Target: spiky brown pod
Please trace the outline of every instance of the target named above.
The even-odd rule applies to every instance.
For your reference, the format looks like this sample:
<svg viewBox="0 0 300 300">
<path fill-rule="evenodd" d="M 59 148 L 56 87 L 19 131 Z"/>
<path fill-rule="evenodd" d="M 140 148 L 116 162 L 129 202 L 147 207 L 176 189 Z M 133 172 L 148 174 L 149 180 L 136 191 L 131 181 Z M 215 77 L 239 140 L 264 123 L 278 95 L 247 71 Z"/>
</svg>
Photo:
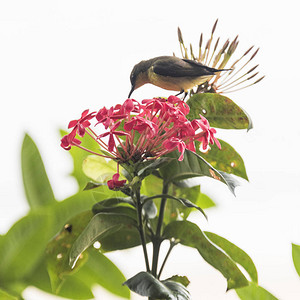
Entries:
<svg viewBox="0 0 300 300">
<path fill-rule="evenodd" d="M 220 94 L 233 92 L 253 85 L 261 81 L 266 76 L 263 76 L 257 79 L 259 72 L 253 73 L 253 72 L 259 65 L 252 66 L 251 64 L 259 49 L 254 50 L 254 46 L 252 46 L 240 57 L 230 64 L 232 57 L 236 50 L 239 43 L 237 35 L 231 43 L 228 38 L 225 42 L 222 47 L 219 47 L 220 39 L 219 36 L 213 44 L 214 36 L 218 21 L 218 18 L 214 24 L 212 29 L 210 38 L 207 41 L 204 48 L 203 33 L 201 33 L 199 43 L 199 50 L 196 56 L 191 43 L 189 52 L 184 43 L 182 32 L 178 26 L 178 38 L 180 45 L 181 57 L 194 60 L 214 68 L 221 69 L 227 68 L 232 70 L 228 72 L 219 72 L 208 81 L 189 92 L 192 94 L 199 93 L 211 92 Z M 250 66 L 250 68 L 245 68 Z"/>
</svg>

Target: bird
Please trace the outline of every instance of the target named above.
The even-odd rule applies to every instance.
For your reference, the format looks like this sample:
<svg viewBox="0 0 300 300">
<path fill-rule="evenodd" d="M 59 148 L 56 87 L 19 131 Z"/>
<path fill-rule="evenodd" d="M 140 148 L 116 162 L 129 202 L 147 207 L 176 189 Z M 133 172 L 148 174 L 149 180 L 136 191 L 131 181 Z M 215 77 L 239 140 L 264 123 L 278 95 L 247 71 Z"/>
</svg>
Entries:
<svg viewBox="0 0 300 300">
<path fill-rule="evenodd" d="M 147 83 L 149 83 L 167 90 L 180 91 L 176 96 L 184 93 L 183 101 L 187 95 L 187 91 L 192 88 L 205 82 L 218 72 L 232 70 L 230 69 L 218 69 L 212 68 L 194 60 L 187 59 L 183 59 L 173 56 L 159 56 L 148 60 L 144 60 L 135 65 L 132 70 L 130 77 L 131 85 L 131 89 L 128 96 L 129 99 L 133 91 Z"/>
</svg>

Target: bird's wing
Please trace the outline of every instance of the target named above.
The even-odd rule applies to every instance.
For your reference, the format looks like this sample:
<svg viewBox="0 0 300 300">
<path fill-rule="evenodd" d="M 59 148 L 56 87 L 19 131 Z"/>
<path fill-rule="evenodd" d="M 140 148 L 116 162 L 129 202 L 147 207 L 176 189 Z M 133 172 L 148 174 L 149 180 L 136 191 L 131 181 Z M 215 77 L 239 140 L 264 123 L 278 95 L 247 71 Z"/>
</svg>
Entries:
<svg viewBox="0 0 300 300">
<path fill-rule="evenodd" d="M 153 71 L 157 74 L 164 76 L 179 77 L 187 77 L 185 76 L 191 77 L 206 76 L 213 75 L 218 70 L 202 65 L 202 64 L 192 60 L 182 59 L 174 57 L 165 57 L 155 61 L 153 64 Z"/>
<path fill-rule="evenodd" d="M 181 59 L 184 61 L 192 65 L 199 66 L 197 67 L 202 67 L 204 69 L 208 72 L 212 74 L 213 72 L 213 74 L 217 72 L 224 71 L 229 71 L 233 69 L 218 69 L 210 67 L 207 66 L 197 61 L 193 60 L 185 59 Z"/>
</svg>

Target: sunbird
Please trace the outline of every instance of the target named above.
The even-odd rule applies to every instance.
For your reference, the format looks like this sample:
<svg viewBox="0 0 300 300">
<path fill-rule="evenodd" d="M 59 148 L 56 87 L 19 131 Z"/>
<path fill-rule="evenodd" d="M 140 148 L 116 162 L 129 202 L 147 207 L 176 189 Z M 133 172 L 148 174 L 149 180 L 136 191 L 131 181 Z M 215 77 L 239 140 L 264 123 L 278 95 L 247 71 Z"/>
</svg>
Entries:
<svg viewBox="0 0 300 300">
<path fill-rule="evenodd" d="M 205 82 L 218 72 L 232 70 L 230 69 L 217 69 L 209 67 L 197 61 L 187 59 L 183 59 L 173 56 L 160 56 L 148 60 L 144 60 L 134 66 L 130 76 L 131 85 L 132 85 L 128 98 L 130 97 L 133 91 L 145 84 L 149 83 L 167 90 L 178 91 L 180 92 L 175 96 L 177 96 L 185 92 L 183 100 L 186 96 L 188 90 Z"/>
</svg>

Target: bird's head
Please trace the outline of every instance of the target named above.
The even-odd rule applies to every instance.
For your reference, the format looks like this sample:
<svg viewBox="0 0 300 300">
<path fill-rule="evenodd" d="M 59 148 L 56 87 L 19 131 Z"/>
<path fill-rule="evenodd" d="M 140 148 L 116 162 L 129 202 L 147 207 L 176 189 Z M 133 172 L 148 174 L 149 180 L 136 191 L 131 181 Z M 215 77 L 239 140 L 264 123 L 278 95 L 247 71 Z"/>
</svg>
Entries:
<svg viewBox="0 0 300 300">
<path fill-rule="evenodd" d="M 129 99 L 133 91 L 146 83 L 149 83 L 147 71 L 149 67 L 148 61 L 141 61 L 141 62 L 135 65 L 132 70 L 130 77 L 131 85 L 131 89 L 128 97 Z"/>
</svg>

